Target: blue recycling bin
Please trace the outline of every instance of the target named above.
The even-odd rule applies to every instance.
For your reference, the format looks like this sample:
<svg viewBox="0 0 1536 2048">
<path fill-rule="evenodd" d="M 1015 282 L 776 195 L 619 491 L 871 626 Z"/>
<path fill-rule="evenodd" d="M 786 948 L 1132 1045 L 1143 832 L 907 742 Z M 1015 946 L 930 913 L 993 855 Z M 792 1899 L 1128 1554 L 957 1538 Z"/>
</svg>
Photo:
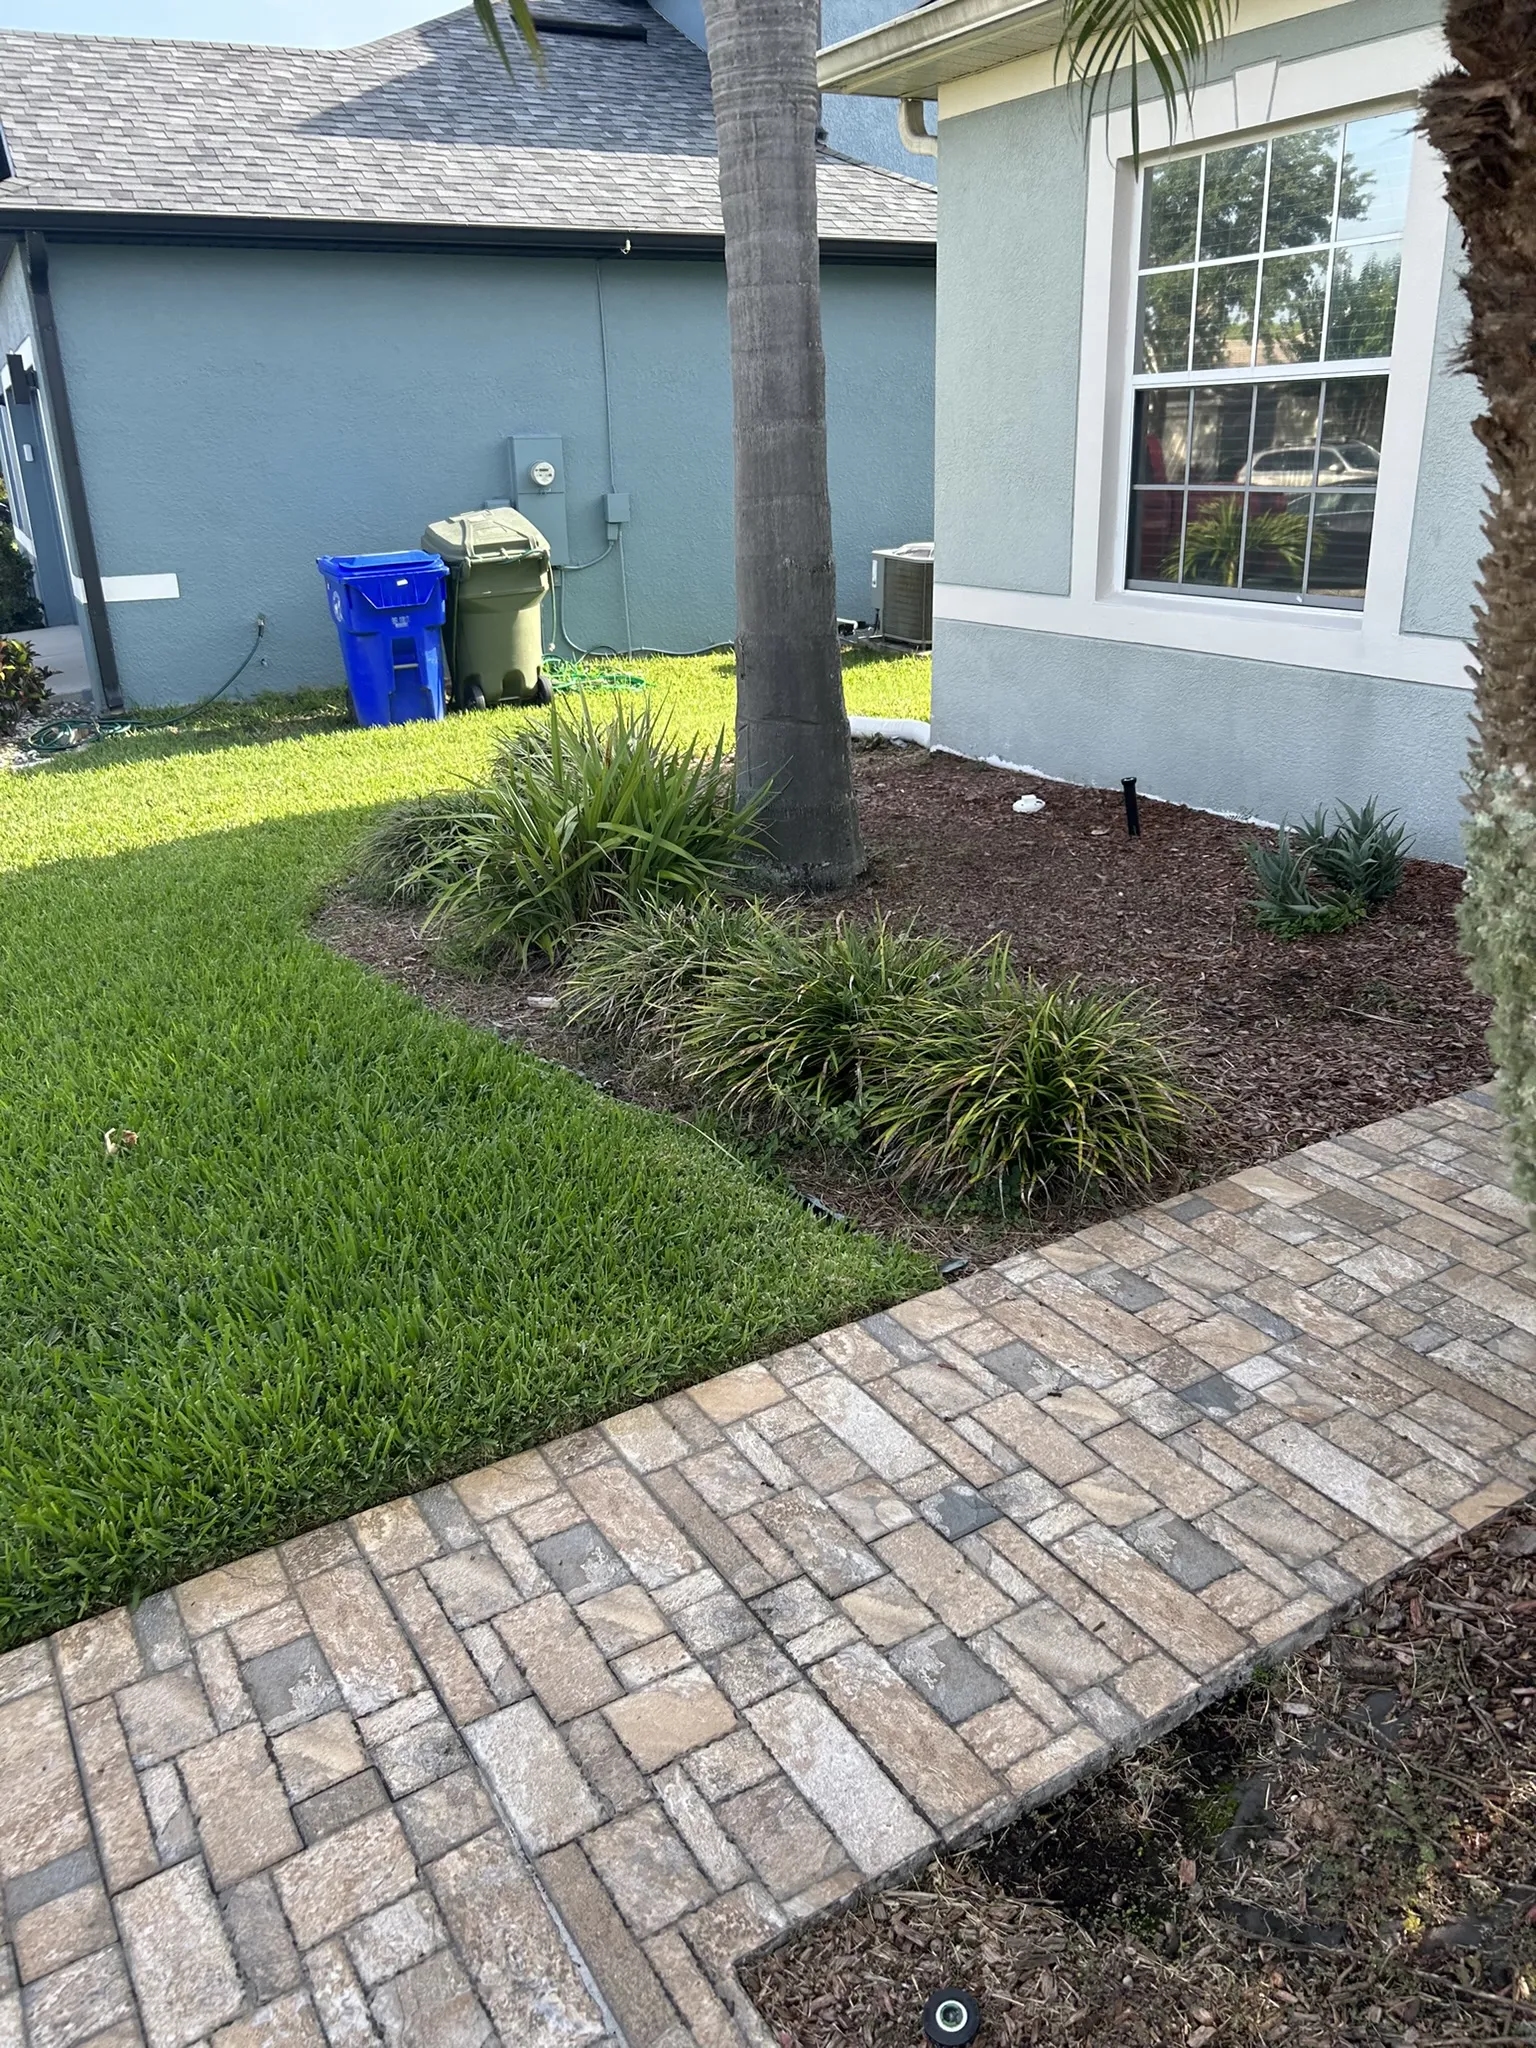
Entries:
<svg viewBox="0 0 1536 2048">
<path fill-rule="evenodd" d="M 445 693 L 441 631 L 445 619 L 448 570 L 440 556 L 418 550 L 391 553 L 317 558 L 317 567 L 325 580 L 330 607 L 337 628 L 354 711 L 360 725 L 373 726 L 444 717 Z"/>
</svg>

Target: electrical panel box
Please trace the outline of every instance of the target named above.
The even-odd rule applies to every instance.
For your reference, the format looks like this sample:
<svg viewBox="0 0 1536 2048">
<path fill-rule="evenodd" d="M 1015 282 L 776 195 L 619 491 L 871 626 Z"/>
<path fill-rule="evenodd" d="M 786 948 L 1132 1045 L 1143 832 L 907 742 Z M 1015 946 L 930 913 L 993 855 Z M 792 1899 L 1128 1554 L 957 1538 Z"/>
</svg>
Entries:
<svg viewBox="0 0 1536 2048">
<path fill-rule="evenodd" d="M 626 492 L 608 492 L 605 497 L 605 517 L 609 526 L 614 527 L 627 522 L 630 518 L 630 494 Z"/>
<path fill-rule="evenodd" d="M 539 529 L 549 543 L 551 563 L 558 568 L 570 565 L 571 557 L 568 535 L 564 444 L 561 436 L 528 433 L 512 435 L 509 445 L 513 501 L 516 508 Z"/>
</svg>

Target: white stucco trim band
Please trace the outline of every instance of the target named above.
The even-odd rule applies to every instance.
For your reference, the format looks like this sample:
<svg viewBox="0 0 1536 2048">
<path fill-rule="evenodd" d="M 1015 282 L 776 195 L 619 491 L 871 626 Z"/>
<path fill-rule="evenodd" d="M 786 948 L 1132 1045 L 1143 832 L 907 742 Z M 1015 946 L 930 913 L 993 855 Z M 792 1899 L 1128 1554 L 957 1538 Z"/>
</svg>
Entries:
<svg viewBox="0 0 1536 2048">
<path fill-rule="evenodd" d="M 105 576 L 101 579 L 104 602 L 119 603 L 180 598 L 179 579 L 175 573 L 123 576 Z M 70 578 L 77 603 L 86 603 L 85 583 L 75 574 Z"/>
<path fill-rule="evenodd" d="M 1251 609 L 1220 599 L 1146 597 L 1133 591 L 1097 601 L 943 583 L 935 583 L 933 619 L 1233 658 L 1252 662 L 1470 690 L 1468 647 L 1458 641 L 1426 635 L 1374 634 L 1359 613 L 1296 612 L 1287 607 L 1267 606 L 1264 620 L 1254 621 Z"/>
</svg>

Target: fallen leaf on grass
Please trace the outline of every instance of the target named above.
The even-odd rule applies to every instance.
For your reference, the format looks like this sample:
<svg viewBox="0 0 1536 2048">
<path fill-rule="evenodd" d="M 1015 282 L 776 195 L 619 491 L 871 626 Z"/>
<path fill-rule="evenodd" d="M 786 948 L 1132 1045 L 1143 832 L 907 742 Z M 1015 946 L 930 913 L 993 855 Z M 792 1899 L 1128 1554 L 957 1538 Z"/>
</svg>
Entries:
<svg viewBox="0 0 1536 2048">
<path fill-rule="evenodd" d="M 1183 1889 L 1190 1889 L 1197 1881 L 1197 1865 L 1194 1859 L 1185 1857 L 1179 1860 L 1177 1876 L 1179 1887 Z"/>
<path fill-rule="evenodd" d="M 133 1149 L 138 1144 L 138 1133 L 132 1129 L 113 1127 L 104 1132 L 104 1142 L 106 1155 L 111 1158 L 123 1151 Z"/>
</svg>

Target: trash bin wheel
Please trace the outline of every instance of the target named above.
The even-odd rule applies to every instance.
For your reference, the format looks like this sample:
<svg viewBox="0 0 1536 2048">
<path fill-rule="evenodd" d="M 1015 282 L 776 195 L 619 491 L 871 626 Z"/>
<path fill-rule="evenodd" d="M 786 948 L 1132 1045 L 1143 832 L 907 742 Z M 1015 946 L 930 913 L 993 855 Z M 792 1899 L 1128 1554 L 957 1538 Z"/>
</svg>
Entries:
<svg viewBox="0 0 1536 2048">
<path fill-rule="evenodd" d="M 546 705 L 552 701 L 553 694 L 550 683 L 541 668 L 537 675 L 532 695 L 532 701 L 537 704 Z"/>
<path fill-rule="evenodd" d="M 478 678 L 471 677 L 460 682 L 456 692 L 456 705 L 460 711 L 482 710 L 487 708 L 487 699 Z"/>
</svg>

